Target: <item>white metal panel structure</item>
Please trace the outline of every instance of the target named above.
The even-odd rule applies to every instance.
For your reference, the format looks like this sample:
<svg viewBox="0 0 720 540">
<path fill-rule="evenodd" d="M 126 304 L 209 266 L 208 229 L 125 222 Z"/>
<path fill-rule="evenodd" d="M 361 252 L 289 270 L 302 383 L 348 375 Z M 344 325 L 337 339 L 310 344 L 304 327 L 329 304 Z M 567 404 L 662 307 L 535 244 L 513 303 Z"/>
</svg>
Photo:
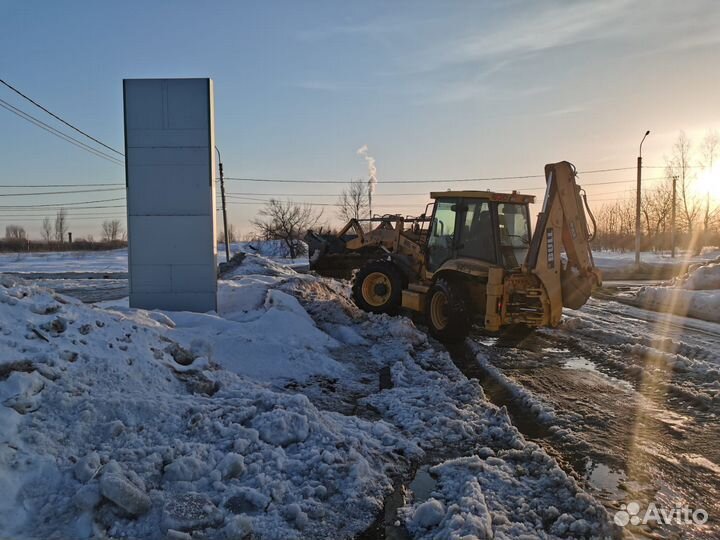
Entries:
<svg viewBox="0 0 720 540">
<path fill-rule="evenodd" d="M 129 256 L 130 306 L 147 309 L 183 310 L 201 312 L 217 310 L 215 185 L 214 181 L 215 161 L 213 84 L 211 79 L 125 79 L 124 86 L 125 141 Z"/>
</svg>

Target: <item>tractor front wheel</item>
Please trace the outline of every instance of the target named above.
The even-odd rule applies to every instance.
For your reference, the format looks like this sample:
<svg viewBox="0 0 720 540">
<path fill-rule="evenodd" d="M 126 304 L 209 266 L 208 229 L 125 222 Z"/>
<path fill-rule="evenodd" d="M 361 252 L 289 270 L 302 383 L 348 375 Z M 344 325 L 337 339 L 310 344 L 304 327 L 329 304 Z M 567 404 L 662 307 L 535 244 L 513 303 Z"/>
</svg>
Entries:
<svg viewBox="0 0 720 540">
<path fill-rule="evenodd" d="M 401 308 L 403 283 L 402 274 L 392 262 L 381 260 L 375 260 L 366 264 L 357 271 L 353 280 L 352 291 L 353 300 L 357 306 L 366 311 L 376 313 L 396 314 Z"/>
<path fill-rule="evenodd" d="M 463 340 L 469 333 L 471 325 L 471 316 L 465 300 L 466 296 L 463 288 L 460 284 L 451 282 L 444 279 L 438 279 L 428 292 L 426 303 L 426 319 L 431 335 L 442 342 L 454 342 Z"/>
</svg>

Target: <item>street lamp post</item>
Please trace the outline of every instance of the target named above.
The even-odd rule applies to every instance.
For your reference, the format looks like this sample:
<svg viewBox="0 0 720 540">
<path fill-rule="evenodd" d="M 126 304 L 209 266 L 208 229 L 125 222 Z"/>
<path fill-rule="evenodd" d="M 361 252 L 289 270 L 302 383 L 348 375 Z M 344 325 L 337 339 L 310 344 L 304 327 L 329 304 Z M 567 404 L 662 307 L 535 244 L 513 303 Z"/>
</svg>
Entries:
<svg viewBox="0 0 720 540">
<path fill-rule="evenodd" d="M 647 130 L 641 141 L 639 149 L 639 154 L 637 160 L 637 180 L 636 203 L 635 230 L 635 264 L 638 268 L 640 264 L 641 234 L 641 222 L 640 218 L 641 212 L 641 181 L 642 159 L 642 145 L 646 137 L 650 134 L 650 130 Z"/>
</svg>

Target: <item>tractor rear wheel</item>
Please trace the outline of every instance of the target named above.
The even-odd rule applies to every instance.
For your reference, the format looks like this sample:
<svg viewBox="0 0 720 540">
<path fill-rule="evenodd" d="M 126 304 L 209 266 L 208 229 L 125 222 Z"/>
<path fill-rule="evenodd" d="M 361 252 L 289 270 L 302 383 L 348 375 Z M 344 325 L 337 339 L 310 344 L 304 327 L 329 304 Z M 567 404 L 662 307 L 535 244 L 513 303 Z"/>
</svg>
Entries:
<svg viewBox="0 0 720 540">
<path fill-rule="evenodd" d="M 403 277 L 399 269 L 391 262 L 383 260 L 375 260 L 366 264 L 357 271 L 353 280 L 352 289 L 353 300 L 357 306 L 366 311 L 376 313 L 385 313 L 393 315 L 399 311 L 402 301 Z"/>
<path fill-rule="evenodd" d="M 469 333 L 472 320 L 466 301 L 467 296 L 461 284 L 443 279 L 438 279 L 428 292 L 426 303 L 426 319 L 431 335 L 442 342 L 453 342 L 463 340 Z"/>
</svg>

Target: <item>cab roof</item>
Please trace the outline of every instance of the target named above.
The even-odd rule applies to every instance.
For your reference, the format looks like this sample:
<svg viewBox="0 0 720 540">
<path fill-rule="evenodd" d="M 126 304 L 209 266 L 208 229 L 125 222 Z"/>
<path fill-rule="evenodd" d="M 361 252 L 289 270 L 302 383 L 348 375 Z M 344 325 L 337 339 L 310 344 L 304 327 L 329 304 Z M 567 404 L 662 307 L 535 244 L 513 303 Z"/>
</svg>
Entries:
<svg viewBox="0 0 720 540">
<path fill-rule="evenodd" d="M 519 203 L 535 203 L 535 195 L 529 195 L 521 194 L 515 191 L 508 193 L 501 193 L 489 191 L 471 190 L 456 191 L 448 190 L 449 191 L 431 192 L 430 197 L 434 199 L 461 198 L 470 199 L 477 199 L 493 201 Z"/>
</svg>

